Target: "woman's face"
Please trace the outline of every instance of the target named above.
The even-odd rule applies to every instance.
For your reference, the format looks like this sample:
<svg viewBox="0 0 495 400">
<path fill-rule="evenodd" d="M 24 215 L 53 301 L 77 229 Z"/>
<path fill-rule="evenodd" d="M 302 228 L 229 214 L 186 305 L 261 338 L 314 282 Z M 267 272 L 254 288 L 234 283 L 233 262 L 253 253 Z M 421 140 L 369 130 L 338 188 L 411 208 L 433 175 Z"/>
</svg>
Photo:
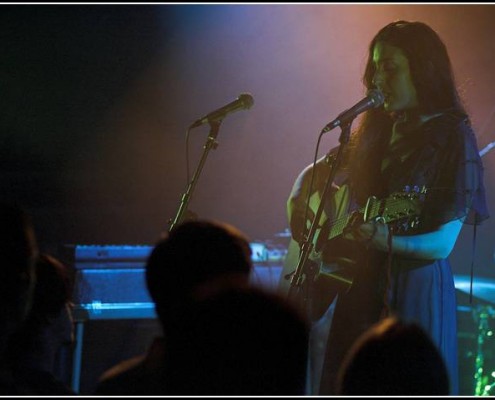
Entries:
<svg viewBox="0 0 495 400">
<path fill-rule="evenodd" d="M 384 109 L 388 112 L 406 111 L 416 108 L 418 104 L 416 89 L 413 84 L 409 67 L 409 62 L 405 55 L 401 49 L 383 42 L 377 42 L 373 50 L 373 61 L 375 68 L 375 74 L 372 82 L 384 95 Z"/>
</svg>

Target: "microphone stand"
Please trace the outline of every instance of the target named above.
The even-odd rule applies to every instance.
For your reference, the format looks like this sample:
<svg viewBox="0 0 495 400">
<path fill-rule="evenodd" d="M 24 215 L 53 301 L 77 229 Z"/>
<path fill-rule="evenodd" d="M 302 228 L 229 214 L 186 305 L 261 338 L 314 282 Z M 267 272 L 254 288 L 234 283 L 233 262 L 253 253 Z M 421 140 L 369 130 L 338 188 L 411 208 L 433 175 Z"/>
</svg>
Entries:
<svg viewBox="0 0 495 400">
<path fill-rule="evenodd" d="M 342 158 L 344 147 L 348 144 L 350 136 L 350 128 L 353 120 L 351 120 L 341 125 L 341 134 L 339 139 L 340 145 L 337 153 L 331 165 L 330 171 L 325 184 L 317 211 L 312 221 L 310 229 L 307 235 L 302 242 L 298 262 L 296 268 L 291 278 L 288 295 L 290 299 L 296 299 L 301 300 L 301 290 L 303 295 L 302 300 L 303 310 L 312 321 L 313 309 L 313 300 L 312 295 L 314 279 L 314 266 L 309 267 L 311 274 L 308 274 L 307 262 L 310 254 L 313 249 L 314 245 L 313 241 L 325 203 L 328 194 L 328 190 L 334 180 Z M 329 153 L 325 161 L 329 163 L 331 159 Z M 305 283 L 303 280 L 303 275 L 306 276 Z M 303 283 L 307 284 L 303 288 Z"/>
<path fill-rule="evenodd" d="M 191 181 L 189 183 L 185 193 L 182 196 L 180 205 L 177 213 L 173 221 L 170 226 L 169 231 L 170 233 L 183 219 L 184 213 L 186 212 L 188 204 L 192 196 L 193 191 L 199 178 L 199 176 L 206 161 L 208 154 L 211 149 L 216 149 L 218 145 L 216 138 L 218 134 L 220 125 L 222 121 L 221 119 L 219 120 L 212 120 L 209 122 L 210 126 L 210 131 L 206 142 L 203 148 L 204 150 L 196 170 L 193 176 Z"/>
</svg>

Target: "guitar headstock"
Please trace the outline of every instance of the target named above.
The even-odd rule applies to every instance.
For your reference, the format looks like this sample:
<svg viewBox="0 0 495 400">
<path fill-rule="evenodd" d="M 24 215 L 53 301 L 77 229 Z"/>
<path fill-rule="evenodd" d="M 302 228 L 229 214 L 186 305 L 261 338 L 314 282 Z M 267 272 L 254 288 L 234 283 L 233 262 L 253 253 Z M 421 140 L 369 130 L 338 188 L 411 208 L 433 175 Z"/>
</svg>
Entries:
<svg viewBox="0 0 495 400">
<path fill-rule="evenodd" d="M 390 197 L 384 200 L 387 201 L 388 199 L 403 200 L 407 203 L 407 200 L 412 200 L 422 202 L 425 200 L 428 191 L 425 186 L 421 187 L 417 186 L 418 185 L 412 186 L 406 185 L 403 190 L 404 191 L 399 192 L 395 192 L 389 196 Z"/>
<path fill-rule="evenodd" d="M 426 187 L 412 186 L 408 185 L 404 187 L 403 191 L 394 193 L 384 200 L 380 212 L 381 216 L 385 221 L 387 223 L 393 223 L 395 232 L 399 233 L 403 233 L 412 228 L 417 228 L 420 224 L 419 216 L 421 212 L 423 203 L 428 192 Z"/>
<path fill-rule="evenodd" d="M 412 193 L 421 194 L 425 195 L 426 194 L 428 190 L 427 190 L 426 186 L 419 187 L 418 185 L 411 186 L 409 185 L 405 185 L 403 191 L 405 193 Z"/>
</svg>

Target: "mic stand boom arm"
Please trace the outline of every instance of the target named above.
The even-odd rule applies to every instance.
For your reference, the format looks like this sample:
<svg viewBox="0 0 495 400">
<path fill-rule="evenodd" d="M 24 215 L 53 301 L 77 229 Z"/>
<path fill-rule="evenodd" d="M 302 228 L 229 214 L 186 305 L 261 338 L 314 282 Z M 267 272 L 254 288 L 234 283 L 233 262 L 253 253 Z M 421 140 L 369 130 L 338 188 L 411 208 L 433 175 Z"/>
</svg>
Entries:
<svg viewBox="0 0 495 400">
<path fill-rule="evenodd" d="M 310 229 L 307 235 L 302 241 L 298 262 L 295 270 L 292 275 L 288 294 L 289 298 L 294 299 L 296 295 L 300 296 L 303 285 L 303 275 L 306 276 L 306 286 L 303 292 L 303 309 L 308 317 L 312 317 L 312 291 L 313 275 L 308 280 L 307 262 L 314 245 L 313 243 L 317 227 L 324 208 L 325 202 L 328 194 L 328 190 L 335 178 L 336 173 L 340 165 L 345 145 L 349 142 L 351 121 L 341 125 L 341 134 L 339 139 L 340 145 L 337 153 L 334 159 L 322 193 L 320 202 L 316 213 L 312 221 Z"/>
<path fill-rule="evenodd" d="M 220 125 L 223 120 L 213 120 L 209 122 L 210 126 L 210 131 L 206 142 L 203 148 L 204 150 L 196 170 L 193 177 L 189 183 L 185 193 L 182 196 L 180 205 L 177 213 L 173 221 L 170 226 L 169 231 L 170 232 L 182 221 L 198 179 L 204 165 L 209 152 L 212 148 L 216 149 L 218 145 L 216 138 L 218 134 Z"/>
</svg>

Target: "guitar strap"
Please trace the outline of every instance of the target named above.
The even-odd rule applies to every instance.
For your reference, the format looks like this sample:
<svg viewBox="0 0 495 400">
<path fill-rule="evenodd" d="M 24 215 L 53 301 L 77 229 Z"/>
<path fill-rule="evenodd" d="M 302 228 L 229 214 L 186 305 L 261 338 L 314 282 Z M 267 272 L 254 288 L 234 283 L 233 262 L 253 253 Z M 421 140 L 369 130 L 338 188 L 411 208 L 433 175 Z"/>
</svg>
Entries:
<svg viewBox="0 0 495 400">
<path fill-rule="evenodd" d="M 385 289 L 383 295 L 383 313 L 382 317 L 385 318 L 390 316 L 390 312 L 391 308 L 388 299 L 388 294 L 389 290 L 392 280 L 392 266 L 393 254 L 392 249 L 393 229 L 391 225 L 387 225 L 388 230 L 387 243 L 388 250 L 386 268 L 386 272 L 385 276 L 386 280 L 385 285 Z M 392 302 L 394 307 L 397 296 L 397 282 L 394 278 L 395 284 L 393 288 L 393 295 Z"/>
</svg>

